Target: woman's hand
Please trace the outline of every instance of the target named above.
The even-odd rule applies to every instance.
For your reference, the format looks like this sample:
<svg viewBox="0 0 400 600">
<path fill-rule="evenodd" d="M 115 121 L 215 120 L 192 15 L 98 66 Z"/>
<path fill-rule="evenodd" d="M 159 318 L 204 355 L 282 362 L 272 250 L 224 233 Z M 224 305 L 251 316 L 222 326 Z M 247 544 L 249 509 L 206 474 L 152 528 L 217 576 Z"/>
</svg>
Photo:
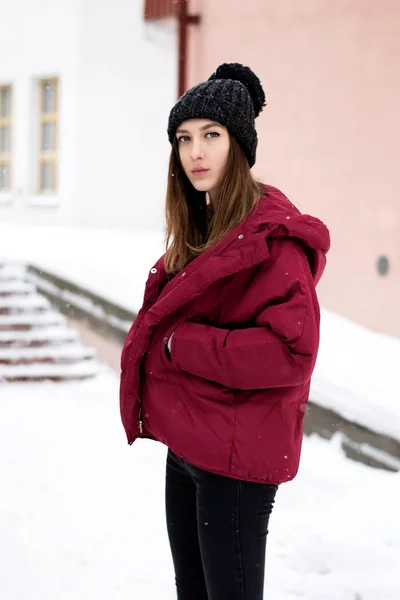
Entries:
<svg viewBox="0 0 400 600">
<path fill-rule="evenodd" d="M 172 342 L 172 338 L 174 334 L 174 331 L 169 338 L 167 343 L 165 347 L 165 351 L 167 355 L 168 358 L 171 359 L 171 352 Z"/>
<path fill-rule="evenodd" d="M 172 338 L 174 334 L 174 332 L 173 332 L 170 337 L 167 344 L 168 349 L 171 354 L 171 350 Z"/>
</svg>

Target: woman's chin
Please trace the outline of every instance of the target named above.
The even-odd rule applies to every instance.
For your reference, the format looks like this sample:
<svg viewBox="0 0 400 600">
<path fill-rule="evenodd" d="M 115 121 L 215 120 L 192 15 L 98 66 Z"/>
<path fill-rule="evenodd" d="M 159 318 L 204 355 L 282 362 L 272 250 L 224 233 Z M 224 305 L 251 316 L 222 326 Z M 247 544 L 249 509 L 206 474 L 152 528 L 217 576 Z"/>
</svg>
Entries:
<svg viewBox="0 0 400 600">
<path fill-rule="evenodd" d="M 213 186 L 208 182 L 204 181 L 192 181 L 192 184 L 195 189 L 200 192 L 208 192 L 211 190 Z"/>
</svg>

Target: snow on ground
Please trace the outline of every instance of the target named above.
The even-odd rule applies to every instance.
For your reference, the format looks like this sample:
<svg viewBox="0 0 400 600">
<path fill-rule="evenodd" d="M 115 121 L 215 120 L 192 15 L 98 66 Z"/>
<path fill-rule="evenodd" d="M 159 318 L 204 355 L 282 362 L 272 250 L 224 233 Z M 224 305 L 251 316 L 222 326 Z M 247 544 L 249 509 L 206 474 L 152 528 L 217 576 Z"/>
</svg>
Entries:
<svg viewBox="0 0 400 600">
<path fill-rule="evenodd" d="M 163 253 L 163 232 L 147 231 L 111 230 L 37 226 L 0 224 L 0 260 L 18 260 L 32 263 L 57 274 L 131 311 L 138 311 L 142 303 L 144 287 L 150 269 Z"/>
<path fill-rule="evenodd" d="M 161 600 L 173 600 L 175 596 L 172 565 L 164 521 L 164 475 L 165 447 L 152 441 L 139 440 L 131 447 L 127 445 L 118 412 L 118 379 L 112 372 L 106 371 L 96 379 L 82 383 L 0 384 L 0 462 L 1 484 L 0 519 L 0 598 L 6 600 Z M 292 482 L 281 486 L 271 520 L 267 554 L 266 597 L 273 600 L 397 600 L 399 596 L 400 529 L 398 525 L 398 508 L 400 504 L 400 475 L 377 471 L 344 458 L 337 437 L 330 443 L 317 438 L 305 439 L 300 475 Z"/>
<path fill-rule="evenodd" d="M 0 260 L 20 260 L 34 263 L 74 282 L 132 311 L 138 311 L 142 303 L 143 293 L 149 270 L 163 252 L 163 232 L 152 231 L 144 232 L 122 230 L 99 230 L 62 227 L 40 227 L 0 224 Z M 318 403 L 337 411 L 347 418 L 396 439 L 400 439 L 400 340 L 372 332 L 324 309 L 321 324 L 321 345 L 312 383 L 311 397 Z"/>
</svg>

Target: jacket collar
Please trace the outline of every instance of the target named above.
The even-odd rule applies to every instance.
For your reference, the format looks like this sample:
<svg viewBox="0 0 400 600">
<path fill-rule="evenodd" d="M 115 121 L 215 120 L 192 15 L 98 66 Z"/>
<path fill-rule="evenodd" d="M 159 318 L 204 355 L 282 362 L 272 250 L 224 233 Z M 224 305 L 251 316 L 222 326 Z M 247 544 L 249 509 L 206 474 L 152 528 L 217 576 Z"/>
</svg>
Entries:
<svg viewBox="0 0 400 600">
<path fill-rule="evenodd" d="M 202 295 L 208 288 L 219 280 L 234 274 L 242 270 L 256 266 L 268 259 L 269 255 L 267 240 L 272 238 L 289 237 L 296 239 L 303 244 L 316 282 L 321 275 L 325 264 L 325 254 L 329 248 L 329 233 L 325 225 L 319 220 L 308 215 L 302 215 L 283 193 L 271 186 L 264 186 L 264 193 L 260 200 L 249 212 L 239 224 L 230 231 L 220 240 L 192 261 L 168 283 L 164 265 L 164 256 L 160 258 L 151 271 L 156 272 L 150 275 L 146 287 L 146 297 L 153 297 L 161 287 L 163 289 L 153 305 L 149 308 L 147 317 L 149 325 L 156 325 L 164 317 L 178 310 L 189 302 Z"/>
<path fill-rule="evenodd" d="M 253 233 L 246 230 L 246 225 L 254 208 L 243 220 L 220 240 L 192 261 L 168 283 L 164 265 L 164 255 L 155 265 L 157 272 L 152 284 L 158 288 L 164 286 L 156 301 L 148 311 L 149 325 L 155 325 L 164 317 L 178 310 L 191 301 L 205 293 L 208 288 L 219 280 L 261 263 L 268 258 L 269 253 L 264 234 L 259 236 L 259 232 Z"/>
</svg>

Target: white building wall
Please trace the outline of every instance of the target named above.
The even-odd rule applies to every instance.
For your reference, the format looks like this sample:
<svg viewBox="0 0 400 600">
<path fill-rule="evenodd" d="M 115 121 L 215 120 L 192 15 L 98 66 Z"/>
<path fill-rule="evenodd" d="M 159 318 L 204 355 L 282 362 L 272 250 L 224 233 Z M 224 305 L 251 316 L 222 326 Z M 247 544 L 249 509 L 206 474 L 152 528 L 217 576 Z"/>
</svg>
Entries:
<svg viewBox="0 0 400 600">
<path fill-rule="evenodd" d="M 77 146 L 76 132 L 77 116 L 76 98 L 77 94 L 77 25 L 79 18 L 79 0 L 0 0 L 0 21 L 1 25 L 0 46 L 0 84 L 12 84 L 12 189 L 9 195 L 0 195 L 0 221 L 51 224 L 69 224 L 73 221 L 77 172 L 75 155 L 71 150 Z M 38 79 L 58 75 L 60 84 L 59 95 L 60 112 L 59 129 L 59 194 L 55 197 L 38 197 L 37 191 L 39 136 L 38 116 L 39 108 Z"/>
<path fill-rule="evenodd" d="M 143 19 L 143 0 L 12 0 L 0 0 L 0 17 L 2 33 L 0 40 L 0 83 L 13 83 L 13 188 L 11 196 L 0 201 L 0 221 L 100 227 L 150 228 L 160 229 L 164 224 L 163 210 L 169 147 L 166 130 L 169 111 L 176 98 L 177 76 L 176 26 L 173 22 L 145 23 Z M 59 76 L 59 190 L 57 196 L 43 198 L 35 194 L 36 161 L 38 108 L 35 96 L 35 78 Z"/>
<path fill-rule="evenodd" d="M 147 227 L 161 227 L 164 221 L 163 210 L 169 149 L 166 131 L 168 114 L 176 95 L 176 35 L 173 23 L 146 24 L 143 19 L 143 4 L 141 0 L 132 1 L 122 0 L 85 0 L 80 36 L 79 93 L 79 110 L 78 185 L 80 202 L 77 208 L 77 223 L 84 225 Z"/>
</svg>

